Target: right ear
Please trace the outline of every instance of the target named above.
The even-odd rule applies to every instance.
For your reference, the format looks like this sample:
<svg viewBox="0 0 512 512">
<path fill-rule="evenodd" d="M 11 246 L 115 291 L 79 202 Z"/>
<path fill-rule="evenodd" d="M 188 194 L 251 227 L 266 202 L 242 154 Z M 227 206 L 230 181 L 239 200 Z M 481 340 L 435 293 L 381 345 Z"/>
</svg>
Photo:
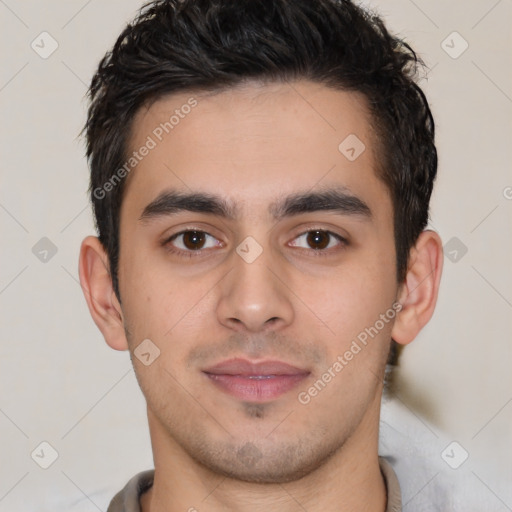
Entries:
<svg viewBox="0 0 512 512">
<path fill-rule="evenodd" d="M 99 239 L 94 236 L 88 236 L 83 241 L 81 245 L 79 263 L 79 276 L 82 289 L 91 315 L 95 323 L 102 333 L 107 344 L 115 350 L 128 350 L 128 345 L 124 328 L 124 323 L 121 306 L 114 292 L 109 266 L 108 257 L 104 248 Z"/>
</svg>

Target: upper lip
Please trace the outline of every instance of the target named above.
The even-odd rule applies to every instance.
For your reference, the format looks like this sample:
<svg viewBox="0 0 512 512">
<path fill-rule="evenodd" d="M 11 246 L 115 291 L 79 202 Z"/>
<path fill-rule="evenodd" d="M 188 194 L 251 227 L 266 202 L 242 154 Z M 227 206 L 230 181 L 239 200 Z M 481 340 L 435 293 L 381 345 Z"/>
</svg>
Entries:
<svg viewBox="0 0 512 512">
<path fill-rule="evenodd" d="M 258 362 L 252 362 L 248 360 L 239 358 L 226 360 L 204 370 L 203 371 L 208 374 L 221 375 L 246 376 L 291 375 L 305 375 L 311 373 L 307 370 L 299 368 L 281 361 L 273 360 L 269 360 Z"/>
</svg>

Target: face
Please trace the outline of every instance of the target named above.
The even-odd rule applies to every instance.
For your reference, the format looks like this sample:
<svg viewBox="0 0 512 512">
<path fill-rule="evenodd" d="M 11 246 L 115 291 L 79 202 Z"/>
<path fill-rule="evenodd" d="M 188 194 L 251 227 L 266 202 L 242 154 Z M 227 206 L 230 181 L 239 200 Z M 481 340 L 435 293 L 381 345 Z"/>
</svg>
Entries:
<svg viewBox="0 0 512 512">
<path fill-rule="evenodd" d="M 392 205 L 389 192 L 376 175 L 377 162 L 367 109 L 361 96 L 302 81 L 292 84 L 250 85 L 215 94 L 180 94 L 166 98 L 139 112 L 134 122 L 129 152 L 139 151 L 140 161 L 129 176 L 121 210 L 119 279 L 123 322 L 138 381 L 146 398 L 153 440 L 216 471 L 246 481 L 285 482 L 310 472 L 337 453 L 372 424 L 377 429 L 382 377 L 389 345 L 397 292 Z"/>
</svg>

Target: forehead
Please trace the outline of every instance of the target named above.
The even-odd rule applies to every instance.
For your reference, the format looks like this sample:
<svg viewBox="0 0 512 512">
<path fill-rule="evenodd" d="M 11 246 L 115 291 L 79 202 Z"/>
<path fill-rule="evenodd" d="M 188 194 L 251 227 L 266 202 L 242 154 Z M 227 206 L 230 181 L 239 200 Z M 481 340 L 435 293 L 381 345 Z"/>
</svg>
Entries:
<svg viewBox="0 0 512 512">
<path fill-rule="evenodd" d="M 341 186 L 371 202 L 388 195 L 387 190 L 375 173 L 377 160 L 371 121 L 364 97 L 357 93 L 337 90 L 305 80 L 291 83 L 249 84 L 217 93 L 191 92 L 167 96 L 140 110 L 134 118 L 127 157 L 138 152 L 137 161 L 129 174 L 122 207 L 136 215 L 163 190 L 172 189 L 188 192 L 202 192 L 225 197 L 246 207 L 247 212 L 258 206 L 266 206 L 281 196 L 299 191 Z"/>
</svg>

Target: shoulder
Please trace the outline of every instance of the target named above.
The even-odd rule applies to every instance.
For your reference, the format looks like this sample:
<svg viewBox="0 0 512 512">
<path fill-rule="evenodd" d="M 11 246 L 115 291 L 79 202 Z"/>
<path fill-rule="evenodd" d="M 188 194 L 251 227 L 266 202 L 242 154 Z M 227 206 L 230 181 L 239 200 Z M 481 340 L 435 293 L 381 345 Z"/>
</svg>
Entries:
<svg viewBox="0 0 512 512">
<path fill-rule="evenodd" d="M 152 486 L 154 477 L 154 470 L 148 470 L 139 473 L 130 479 L 123 489 L 117 493 L 111 502 L 106 512 L 141 512 L 140 503 L 140 497 L 146 490 Z"/>
</svg>

